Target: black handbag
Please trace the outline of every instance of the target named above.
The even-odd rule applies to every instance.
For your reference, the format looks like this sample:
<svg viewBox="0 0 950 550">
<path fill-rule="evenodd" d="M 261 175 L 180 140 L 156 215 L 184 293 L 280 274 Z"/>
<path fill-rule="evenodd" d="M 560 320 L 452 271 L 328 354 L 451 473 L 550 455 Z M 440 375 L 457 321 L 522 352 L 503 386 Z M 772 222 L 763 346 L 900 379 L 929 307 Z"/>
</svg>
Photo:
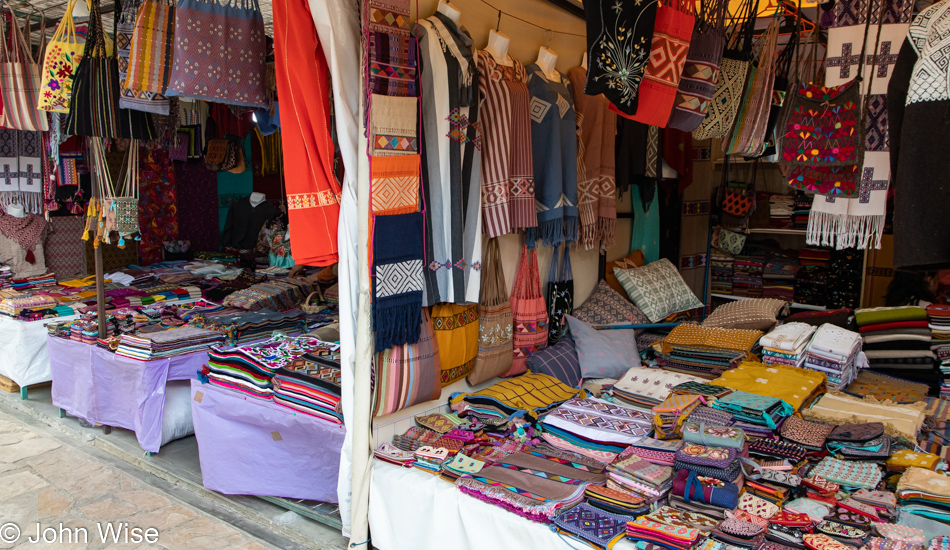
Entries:
<svg viewBox="0 0 950 550">
<path fill-rule="evenodd" d="M 76 70 L 73 86 L 69 112 L 66 121 L 65 134 L 106 138 L 123 137 L 120 120 L 118 63 L 115 57 L 106 57 L 105 34 L 101 19 L 100 0 L 91 0 L 91 6 L 85 47 L 83 57 Z"/>
<path fill-rule="evenodd" d="M 558 251 L 555 247 L 553 252 L 546 300 L 549 319 L 549 328 L 548 341 L 549 345 L 553 345 L 562 339 L 567 332 L 568 327 L 564 316 L 573 313 L 573 298 L 574 286 L 568 244 L 564 243 L 562 258 L 558 269 Z"/>
</svg>

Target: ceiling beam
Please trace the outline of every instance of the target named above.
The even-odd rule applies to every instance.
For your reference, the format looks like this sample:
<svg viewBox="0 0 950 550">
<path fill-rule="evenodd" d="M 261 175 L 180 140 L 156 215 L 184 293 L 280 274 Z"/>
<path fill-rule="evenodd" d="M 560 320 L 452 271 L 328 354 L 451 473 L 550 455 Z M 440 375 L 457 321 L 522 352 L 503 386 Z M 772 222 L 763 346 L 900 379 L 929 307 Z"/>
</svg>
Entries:
<svg viewBox="0 0 950 550">
<path fill-rule="evenodd" d="M 108 14 L 112 13 L 116 10 L 116 6 L 113 2 L 108 4 L 105 4 L 100 7 L 100 14 Z M 52 18 L 47 18 L 46 23 L 46 29 L 55 28 L 62 19 L 63 16 Z M 37 22 L 31 25 L 30 30 L 31 33 L 39 30 L 40 24 L 38 21 L 39 16 L 35 16 Z M 22 13 L 17 15 L 22 17 Z"/>
</svg>

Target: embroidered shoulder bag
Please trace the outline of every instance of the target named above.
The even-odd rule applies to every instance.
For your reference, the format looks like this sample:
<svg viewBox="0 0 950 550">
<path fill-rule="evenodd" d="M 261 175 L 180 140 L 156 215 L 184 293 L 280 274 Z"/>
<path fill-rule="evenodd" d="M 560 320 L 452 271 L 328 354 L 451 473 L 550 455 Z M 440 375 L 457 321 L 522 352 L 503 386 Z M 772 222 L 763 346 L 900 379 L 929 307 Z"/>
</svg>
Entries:
<svg viewBox="0 0 950 550">
<path fill-rule="evenodd" d="M 512 367 L 501 376 L 512 376 L 526 372 L 526 358 L 547 346 L 548 334 L 548 313 L 541 289 L 536 250 L 523 245 L 517 273 L 510 301 L 513 319 L 513 332 L 514 354 Z"/>
<path fill-rule="evenodd" d="M 573 294 L 574 288 L 569 247 L 566 242 L 563 247 L 561 261 L 559 267 L 557 262 L 558 254 L 557 247 L 553 252 L 547 293 L 548 321 L 549 332 L 548 337 L 548 344 L 553 345 L 562 339 L 567 332 L 568 326 L 564 318 L 565 314 L 573 314 Z"/>
<path fill-rule="evenodd" d="M 72 14 L 75 3 L 79 0 L 70 0 L 59 24 L 46 49 L 43 62 L 37 99 L 38 103 L 37 108 L 41 110 L 68 114 L 76 70 L 84 53 L 84 41 L 77 35 Z"/>
<path fill-rule="evenodd" d="M 107 57 L 105 33 L 101 20 L 100 0 L 92 0 L 86 42 L 82 60 L 76 71 L 64 133 L 74 135 L 108 138 L 121 137 L 120 124 L 118 63 L 115 57 Z"/>
<path fill-rule="evenodd" d="M 687 132 L 695 131 L 705 118 L 719 77 L 719 69 L 725 44 L 724 22 L 728 4 L 726 0 L 700 0 L 699 9 L 678 89 L 668 127 Z"/>
<path fill-rule="evenodd" d="M 479 333 L 478 350 L 473 369 L 467 378 L 469 384 L 476 385 L 502 374 L 511 369 L 513 359 L 512 348 L 512 311 L 501 265 L 498 238 L 493 238 L 488 240 L 481 282 L 481 288 L 477 310 L 479 319 Z"/>
<path fill-rule="evenodd" d="M 0 115 L 0 126 L 14 129 L 30 131 L 49 131 L 46 113 L 37 110 L 37 105 L 40 83 L 38 66 L 32 55 L 30 43 L 23 36 L 15 12 L 10 8 L 11 15 L 10 36 L 3 40 L 4 59 L 0 66 L 0 91 L 3 101 L 3 109 Z M 45 35 L 45 16 L 42 16 L 40 29 L 41 37 Z M 26 28 L 29 33 L 31 23 L 28 16 Z M 38 55 L 42 55 L 42 46 L 38 50 Z"/>
</svg>

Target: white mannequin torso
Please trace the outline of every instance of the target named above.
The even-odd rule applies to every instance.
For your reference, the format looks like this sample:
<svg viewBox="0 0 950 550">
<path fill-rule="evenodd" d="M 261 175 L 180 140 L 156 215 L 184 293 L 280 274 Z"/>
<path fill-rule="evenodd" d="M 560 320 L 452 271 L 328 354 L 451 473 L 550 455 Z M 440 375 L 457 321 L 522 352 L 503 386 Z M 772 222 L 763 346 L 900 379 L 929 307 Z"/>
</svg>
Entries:
<svg viewBox="0 0 950 550">
<path fill-rule="evenodd" d="M 437 8 L 437 12 L 445 16 L 451 20 L 457 25 L 459 23 L 461 12 L 453 6 L 444 0 L 440 0 Z"/>
<path fill-rule="evenodd" d="M 267 197 L 262 193 L 256 192 L 252 192 L 249 198 L 250 203 L 252 207 L 255 207 L 262 203 Z"/>
<path fill-rule="evenodd" d="M 560 80 L 560 75 L 555 68 L 558 57 L 554 52 L 544 47 L 541 46 L 536 63 L 542 71 L 546 78 L 551 82 L 556 82 Z"/>
<path fill-rule="evenodd" d="M 503 34 L 499 33 L 492 29 L 489 34 L 489 40 L 485 50 L 490 54 L 497 64 L 511 67 L 514 66 L 513 60 L 508 56 L 508 50 L 510 43 L 510 38 Z"/>
<path fill-rule="evenodd" d="M 18 218 L 22 218 L 26 217 L 26 213 L 24 207 L 19 204 L 14 203 L 4 207 L 7 214 Z"/>
</svg>

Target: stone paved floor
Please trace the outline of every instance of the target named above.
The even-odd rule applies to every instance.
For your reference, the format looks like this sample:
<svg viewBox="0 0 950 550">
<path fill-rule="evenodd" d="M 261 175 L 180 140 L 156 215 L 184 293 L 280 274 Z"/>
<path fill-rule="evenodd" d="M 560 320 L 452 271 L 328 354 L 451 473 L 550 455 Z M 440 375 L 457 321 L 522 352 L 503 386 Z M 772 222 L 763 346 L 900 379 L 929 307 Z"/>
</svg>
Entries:
<svg viewBox="0 0 950 550">
<path fill-rule="evenodd" d="M 80 448 L 24 423 L 0 410 L 0 548 L 82 550 L 156 548 L 197 550 L 216 549 L 262 550 L 275 548 L 234 527 L 175 498 L 171 495 L 136 478 L 104 460 L 93 456 Z M 158 528 L 158 545 L 102 542 L 96 525 L 100 522 L 126 522 L 133 526 Z M 29 543 L 25 538 L 35 536 L 38 521 L 42 527 L 58 528 L 61 523 L 68 528 L 85 527 L 88 533 L 88 542 Z M 14 531 L 7 523 L 17 524 L 22 532 L 18 543 L 2 541 Z"/>
</svg>

